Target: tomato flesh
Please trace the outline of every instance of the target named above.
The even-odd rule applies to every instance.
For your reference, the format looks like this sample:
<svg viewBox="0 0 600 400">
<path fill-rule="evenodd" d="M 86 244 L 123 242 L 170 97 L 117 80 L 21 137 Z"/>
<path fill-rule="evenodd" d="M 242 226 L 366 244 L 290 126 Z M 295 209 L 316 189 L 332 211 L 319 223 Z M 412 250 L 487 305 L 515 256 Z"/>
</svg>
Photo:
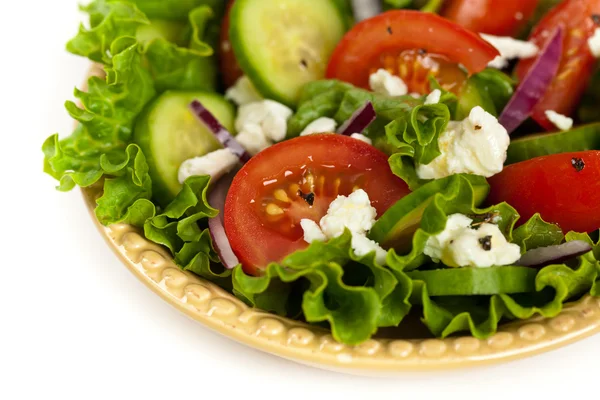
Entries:
<svg viewBox="0 0 600 400">
<path fill-rule="evenodd" d="M 243 76 L 243 72 L 237 61 L 229 40 L 230 12 L 232 6 L 235 0 L 230 0 L 227 6 L 226 13 L 222 22 L 220 34 L 219 57 L 220 68 L 223 82 L 226 88 L 233 86 L 240 77 Z"/>
<path fill-rule="evenodd" d="M 424 94 L 430 90 L 427 81 L 429 72 L 438 69 L 433 75 L 455 77 L 456 81 L 446 78 L 444 84 L 459 87 L 464 80 L 464 73 L 458 73 L 460 63 L 468 73 L 476 73 L 486 68 L 487 64 L 499 54 L 493 46 L 474 33 L 438 15 L 411 10 L 396 10 L 386 12 L 357 24 L 346 34 L 334 51 L 327 68 L 326 77 L 332 79 L 338 79 L 366 89 L 369 89 L 369 76 L 374 70 L 383 67 L 400 75 L 403 68 L 415 76 L 414 82 L 409 79 L 409 90 Z"/>
<path fill-rule="evenodd" d="M 549 121 L 545 114 L 546 110 L 553 110 L 561 114 L 572 115 L 588 85 L 597 60 L 591 54 L 588 44 L 588 40 L 598 26 L 594 22 L 592 16 L 600 13 L 600 0 L 566 0 L 550 11 L 539 23 L 533 31 L 529 39 L 540 48 L 544 48 L 554 30 L 559 26 L 564 27 L 563 53 L 558 72 L 544 96 L 534 109 L 532 118 L 547 130 L 556 130 L 555 126 Z M 538 58 L 531 58 L 520 61 L 516 69 L 516 74 L 521 81 L 525 76 Z"/>
<path fill-rule="evenodd" d="M 331 202 L 339 195 L 348 195 L 358 188 L 365 189 L 379 217 L 394 203 L 410 192 L 407 185 L 390 171 L 386 155 L 372 146 L 350 137 L 334 134 L 315 134 L 282 142 L 270 147 L 253 157 L 236 175 L 228 192 L 224 212 L 225 229 L 233 250 L 242 264 L 245 271 L 250 274 L 258 274 L 271 262 L 278 262 L 291 253 L 309 246 L 304 240 L 300 220 L 306 218 L 318 222 L 326 213 Z"/>
<path fill-rule="evenodd" d="M 490 205 L 506 201 L 518 211 L 521 216 L 520 222 L 523 223 L 536 213 L 540 214 L 545 221 L 558 224 L 565 233 L 569 231 L 591 232 L 600 228 L 600 151 L 584 151 L 586 152 L 564 153 L 541 157 L 506 166 L 503 171 L 489 179 L 491 190 L 487 201 Z"/>
<path fill-rule="evenodd" d="M 431 92 L 429 77 L 434 77 L 445 90 L 458 94 L 466 82 L 467 78 L 466 72 L 457 64 L 449 61 L 444 55 L 430 54 L 420 48 L 419 50 L 405 50 L 400 53 L 384 53 L 379 56 L 379 64 L 375 63 L 369 70 L 370 74 L 375 72 L 380 68 L 385 69 L 392 74 L 400 77 L 407 85 L 409 92 L 423 94 Z"/>
<path fill-rule="evenodd" d="M 516 36 L 533 15 L 540 0 L 451 0 L 444 3 L 441 15 L 450 20 L 455 22 L 468 29 L 474 32 L 502 36 Z"/>
</svg>

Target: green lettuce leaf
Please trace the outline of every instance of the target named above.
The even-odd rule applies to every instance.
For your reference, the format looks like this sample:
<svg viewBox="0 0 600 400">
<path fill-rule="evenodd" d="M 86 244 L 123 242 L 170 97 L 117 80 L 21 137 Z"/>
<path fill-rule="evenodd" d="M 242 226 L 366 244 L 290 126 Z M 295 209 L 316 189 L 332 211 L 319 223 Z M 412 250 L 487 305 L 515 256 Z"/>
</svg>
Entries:
<svg viewBox="0 0 600 400">
<path fill-rule="evenodd" d="M 215 90 L 217 86 L 217 67 L 216 56 L 213 48 L 215 40 L 211 37 L 211 30 L 214 25 L 215 15 L 212 9 L 206 6 L 202 6 L 190 12 L 189 19 L 193 32 L 190 42 L 190 47 L 181 47 L 162 38 L 157 38 L 147 43 L 144 51 L 148 67 L 158 91 L 171 90 Z"/>
<path fill-rule="evenodd" d="M 376 263 L 374 252 L 358 258 L 351 249 L 351 234 L 347 230 L 343 235 L 327 242 L 313 242 L 307 249 L 296 252 L 287 257 L 279 264 L 274 263 L 268 266 L 263 275 L 257 277 L 246 275 L 240 267 L 236 268 L 233 275 L 234 292 L 250 304 L 283 315 L 293 315 L 300 311 L 306 320 L 313 323 L 327 322 L 330 326 L 335 339 L 346 344 L 355 344 L 365 341 L 380 327 L 398 325 L 410 309 L 409 299 L 411 280 L 401 271 L 396 273 Z M 300 309 L 295 303 L 296 298 L 302 298 Z"/>
<path fill-rule="evenodd" d="M 77 186 L 87 187 L 96 183 L 105 175 L 103 196 L 99 199 L 96 214 L 101 222 L 105 224 L 128 221 L 140 226 L 139 212 L 127 210 L 136 203 L 136 209 L 148 209 L 146 200 L 151 199 L 151 183 L 145 158 L 136 145 L 128 145 L 136 116 L 155 95 L 153 83 L 147 71 L 142 67 L 141 54 L 138 44 L 132 39 L 123 37 L 114 41 L 111 47 L 112 58 L 112 66 L 106 68 L 107 76 L 106 80 L 96 77 L 89 78 L 87 92 L 75 89 L 75 97 L 79 99 L 81 107 L 70 101 L 66 103 L 67 112 L 80 123 L 70 137 L 60 140 L 57 134 L 50 136 L 44 143 L 42 147 L 45 157 L 44 162 L 44 171 L 59 181 L 58 190 L 67 191 Z"/>
<path fill-rule="evenodd" d="M 561 229 L 558 225 L 546 222 L 541 218 L 540 214 L 535 214 L 524 224 L 513 231 L 512 238 L 513 243 L 518 244 L 521 248 L 522 254 L 526 251 L 541 247 L 545 247 L 559 244 L 564 240 L 564 235 Z"/>
<path fill-rule="evenodd" d="M 227 288 L 231 288 L 231 270 L 224 269 L 215 250 L 206 224 L 208 219 L 217 216 L 218 211 L 209 205 L 207 198 L 207 193 L 210 181 L 210 176 L 192 176 L 185 181 L 182 189 L 175 198 L 159 215 L 155 209 L 145 215 L 144 232 L 146 238 L 169 249 L 174 258 L 176 264 L 183 270 L 187 270 Z"/>
<path fill-rule="evenodd" d="M 171 20 L 182 21 L 186 21 L 191 11 L 201 6 L 208 6 L 214 11 L 217 19 L 221 21 L 226 5 L 226 1 L 222 0 L 126 0 L 135 4 L 147 17 L 151 18 Z"/>
<path fill-rule="evenodd" d="M 81 6 L 81 10 L 88 13 L 90 17 L 90 25 L 89 30 L 82 24 L 77 35 L 67 43 L 67 50 L 74 54 L 89 58 L 93 61 L 106 64 L 111 64 L 111 60 L 114 55 L 111 45 L 119 38 L 126 37 L 135 37 L 139 27 L 150 23 L 146 16 L 134 5 L 128 2 L 104 0 L 95 0 L 85 6 Z"/>
</svg>

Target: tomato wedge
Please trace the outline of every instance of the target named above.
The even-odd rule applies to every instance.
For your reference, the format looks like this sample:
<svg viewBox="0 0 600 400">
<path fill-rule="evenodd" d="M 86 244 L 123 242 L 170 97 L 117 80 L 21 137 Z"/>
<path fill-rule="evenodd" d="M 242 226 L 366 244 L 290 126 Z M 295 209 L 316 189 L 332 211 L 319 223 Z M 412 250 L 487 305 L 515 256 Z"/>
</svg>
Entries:
<svg viewBox="0 0 600 400">
<path fill-rule="evenodd" d="M 598 26 L 594 21 L 600 13 L 600 0 L 566 0 L 551 10 L 539 23 L 533 31 L 529 39 L 541 48 L 545 47 L 554 29 L 561 25 L 565 31 L 565 36 L 563 40 L 563 54 L 557 75 L 549 87 L 545 95 L 533 110 L 532 118 L 547 130 L 556 130 L 555 126 L 549 121 L 545 114 L 546 110 L 553 110 L 561 114 L 570 115 L 574 112 L 589 82 L 597 61 L 591 53 L 588 44 L 588 38 L 593 35 L 594 31 Z M 516 73 L 521 81 L 526 75 L 537 59 L 531 58 L 522 60 L 517 64 Z"/>
<path fill-rule="evenodd" d="M 533 15 L 540 0 L 451 0 L 444 3 L 441 15 L 446 18 L 457 23 L 470 30 L 477 33 L 484 33 L 501 36 L 516 36 Z"/>
<path fill-rule="evenodd" d="M 600 228 L 600 151 L 587 151 L 583 152 L 565 153 L 540 157 L 507 166 L 503 171 L 489 179 L 491 190 L 487 201 L 490 205 L 506 201 L 518 211 L 521 216 L 520 222 L 524 222 L 539 211 L 544 220 L 558 224 L 565 233 L 569 231 L 591 232 Z"/>
<path fill-rule="evenodd" d="M 223 82 L 226 88 L 233 86 L 240 77 L 243 76 L 243 72 L 237 61 L 231 45 L 229 37 L 230 17 L 230 10 L 235 0 L 230 0 L 227 6 L 226 13 L 222 22 L 220 34 L 219 57 L 220 66 Z"/>
<path fill-rule="evenodd" d="M 368 89 L 369 75 L 380 68 L 384 68 L 403 79 L 411 92 L 426 93 L 430 91 L 429 76 L 433 75 L 445 89 L 458 92 L 466 80 L 467 74 L 460 65 L 464 66 L 469 73 L 476 73 L 486 68 L 487 64 L 499 54 L 495 48 L 474 33 L 453 22 L 434 14 L 411 10 L 397 10 L 386 12 L 355 25 L 344 37 L 334 51 L 328 65 L 326 78 L 337 79 Z"/>
<path fill-rule="evenodd" d="M 285 256 L 308 245 L 304 240 L 300 220 L 306 218 L 319 222 L 326 213 L 329 205 L 338 195 L 349 195 L 353 190 L 360 188 L 366 191 L 379 217 L 398 200 L 410 192 L 407 185 L 390 171 L 387 155 L 370 145 L 350 137 L 334 134 L 314 134 L 285 141 L 270 147 L 253 157 L 236 175 L 228 192 L 224 212 L 225 229 L 233 250 L 242 264 L 245 271 L 250 274 L 257 274 L 271 262 L 281 261 Z"/>
</svg>

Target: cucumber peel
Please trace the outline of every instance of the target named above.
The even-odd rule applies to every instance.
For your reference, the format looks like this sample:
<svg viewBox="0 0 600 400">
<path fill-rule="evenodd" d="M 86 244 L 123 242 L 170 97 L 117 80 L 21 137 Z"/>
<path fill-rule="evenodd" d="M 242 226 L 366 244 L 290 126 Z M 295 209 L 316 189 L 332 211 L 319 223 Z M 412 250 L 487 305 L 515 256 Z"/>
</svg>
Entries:
<svg viewBox="0 0 600 400">
<path fill-rule="evenodd" d="M 507 294 L 536 292 L 535 279 L 539 271 L 531 268 L 516 266 L 499 266 L 487 268 L 454 268 L 423 271 L 412 271 L 406 273 L 411 279 L 423 281 L 426 285 L 430 296 L 461 296 Z"/>
<path fill-rule="evenodd" d="M 506 164 L 511 164 L 531 159 L 537 157 L 561 153 L 594 150 L 600 150 L 600 123 L 593 123 L 595 124 L 584 125 L 568 131 L 563 131 L 552 133 L 543 133 L 525 136 L 524 137 L 512 140 L 508 149 Z"/>
</svg>

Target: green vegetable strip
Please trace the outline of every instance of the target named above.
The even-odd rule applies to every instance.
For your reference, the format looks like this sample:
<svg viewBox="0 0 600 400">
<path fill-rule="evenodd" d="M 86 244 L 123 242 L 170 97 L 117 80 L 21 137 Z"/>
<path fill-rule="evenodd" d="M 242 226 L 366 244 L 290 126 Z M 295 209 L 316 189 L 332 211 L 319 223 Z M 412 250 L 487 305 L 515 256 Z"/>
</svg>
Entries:
<svg viewBox="0 0 600 400">
<path fill-rule="evenodd" d="M 535 278 L 538 272 L 536 269 L 516 266 L 501 266 L 488 268 L 456 268 L 425 271 L 414 271 L 407 273 L 411 279 L 423 281 L 427 288 L 430 296 L 450 296 L 481 295 L 526 293 L 535 291 Z"/>
<path fill-rule="evenodd" d="M 554 154 L 570 152 L 600 149 L 600 123 L 586 125 L 580 126 L 568 131 L 561 131 L 553 133 L 543 133 L 525 136 L 512 141 L 508 149 L 506 165 L 528 160 L 532 158 Z"/>
</svg>

